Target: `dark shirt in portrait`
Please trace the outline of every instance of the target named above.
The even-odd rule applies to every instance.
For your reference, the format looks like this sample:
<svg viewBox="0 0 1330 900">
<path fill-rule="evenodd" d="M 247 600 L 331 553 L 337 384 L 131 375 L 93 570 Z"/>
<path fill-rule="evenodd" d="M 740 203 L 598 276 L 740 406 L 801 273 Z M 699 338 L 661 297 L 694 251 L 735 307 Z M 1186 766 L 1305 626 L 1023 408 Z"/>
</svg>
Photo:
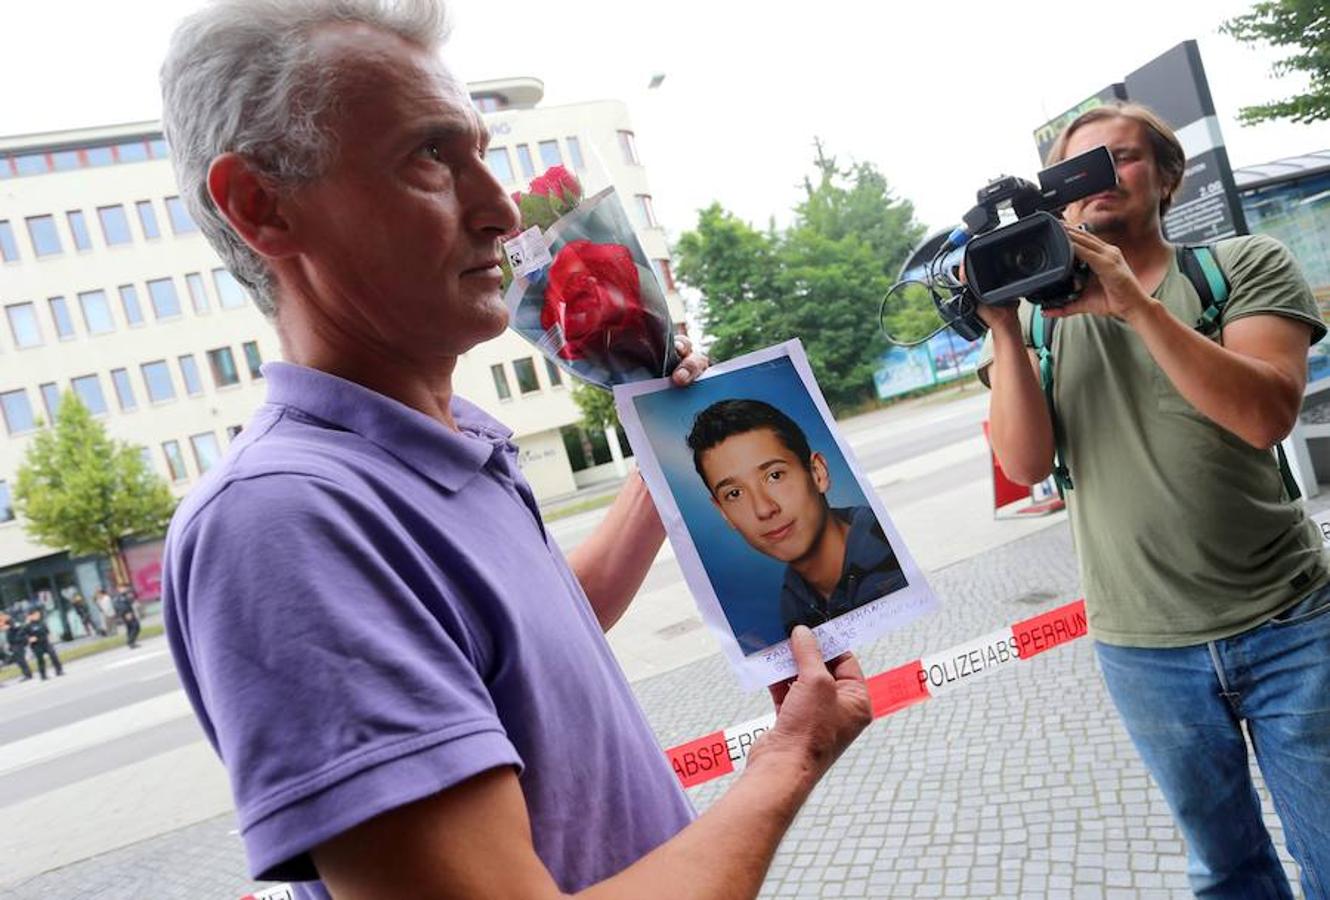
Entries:
<svg viewBox="0 0 1330 900">
<path fill-rule="evenodd" d="M 830 513 L 849 525 L 844 561 L 839 581 L 829 597 L 825 598 L 791 567 L 787 567 L 780 600 L 782 623 L 786 635 L 798 624 L 814 627 L 906 586 L 907 582 L 895 555 L 872 509 L 867 506 L 831 509 Z"/>
</svg>

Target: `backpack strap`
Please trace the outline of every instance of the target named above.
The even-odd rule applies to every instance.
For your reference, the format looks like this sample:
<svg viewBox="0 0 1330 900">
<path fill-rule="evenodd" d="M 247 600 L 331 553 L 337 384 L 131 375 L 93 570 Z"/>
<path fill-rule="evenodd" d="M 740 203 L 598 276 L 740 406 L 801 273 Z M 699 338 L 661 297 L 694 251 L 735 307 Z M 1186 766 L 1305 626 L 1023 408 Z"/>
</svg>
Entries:
<svg viewBox="0 0 1330 900">
<path fill-rule="evenodd" d="M 1051 420 L 1055 452 L 1053 476 L 1060 497 L 1065 498 L 1065 492 L 1073 488 L 1070 472 L 1065 462 L 1061 424 L 1056 412 L 1054 397 L 1054 363 L 1052 351 L 1056 320 L 1045 318 L 1041 305 L 1032 305 L 1031 332 L 1032 342 L 1038 358 L 1041 380 Z"/>
<path fill-rule="evenodd" d="M 1228 299 L 1230 287 L 1227 278 L 1219 264 L 1213 245 L 1179 245 L 1176 249 L 1179 268 L 1195 289 L 1202 303 L 1202 312 L 1195 326 L 1195 330 L 1208 337 L 1213 336 L 1221 328 L 1223 308 Z M 1301 496 L 1301 492 L 1294 477 L 1281 441 L 1276 444 L 1276 454 L 1282 480 L 1290 500 L 1298 500 Z"/>
</svg>

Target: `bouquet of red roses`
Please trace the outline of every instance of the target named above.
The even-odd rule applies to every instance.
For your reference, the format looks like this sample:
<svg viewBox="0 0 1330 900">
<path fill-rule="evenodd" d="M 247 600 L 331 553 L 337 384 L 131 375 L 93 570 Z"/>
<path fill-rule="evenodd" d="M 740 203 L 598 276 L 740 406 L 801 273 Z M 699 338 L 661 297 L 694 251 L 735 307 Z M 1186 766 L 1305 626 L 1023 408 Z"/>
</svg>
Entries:
<svg viewBox="0 0 1330 900">
<path fill-rule="evenodd" d="M 667 375 L 674 364 L 672 326 L 665 296 L 613 186 L 584 199 L 580 182 L 562 166 L 554 166 L 532 181 L 527 192 L 512 195 L 522 215 L 519 230 L 504 240 L 504 269 L 511 278 L 505 294 L 513 328 L 555 362 L 583 380 L 603 387 Z"/>
</svg>

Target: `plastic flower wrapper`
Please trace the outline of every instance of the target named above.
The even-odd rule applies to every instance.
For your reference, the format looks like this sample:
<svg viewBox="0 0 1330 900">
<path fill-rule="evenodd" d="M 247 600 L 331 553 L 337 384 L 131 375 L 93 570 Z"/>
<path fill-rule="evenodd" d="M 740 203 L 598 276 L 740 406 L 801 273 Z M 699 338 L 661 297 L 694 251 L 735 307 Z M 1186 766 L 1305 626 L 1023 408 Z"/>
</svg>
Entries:
<svg viewBox="0 0 1330 900">
<path fill-rule="evenodd" d="M 558 365 L 584 381 L 608 389 L 617 384 L 663 377 L 678 364 L 672 341 L 673 329 L 664 293 L 634 231 L 615 188 L 611 187 L 584 198 L 579 180 L 562 166 L 554 166 L 531 182 L 528 192 L 512 195 L 522 215 L 518 233 L 504 238 L 504 275 L 511 278 L 505 293 L 512 328 Z"/>
</svg>

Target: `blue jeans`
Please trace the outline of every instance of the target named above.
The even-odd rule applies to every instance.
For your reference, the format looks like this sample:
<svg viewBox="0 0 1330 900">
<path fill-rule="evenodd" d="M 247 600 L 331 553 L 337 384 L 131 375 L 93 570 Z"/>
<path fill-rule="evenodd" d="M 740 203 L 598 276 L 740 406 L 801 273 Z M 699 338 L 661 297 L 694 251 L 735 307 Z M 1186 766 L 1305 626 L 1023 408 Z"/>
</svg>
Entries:
<svg viewBox="0 0 1330 900">
<path fill-rule="evenodd" d="M 1264 624 L 1236 636 L 1206 644 L 1173 649 L 1134 648 L 1094 644 L 1108 690 L 1137 749 L 1162 792 L 1188 845 L 1190 886 L 1199 898 L 1292 898 L 1292 892 L 1262 818 L 1258 797 L 1250 776 L 1243 721 L 1284 831 L 1289 850 L 1300 867 L 1303 890 L 1309 900 L 1330 899 L 1330 589 L 1328 585 Z"/>
</svg>

